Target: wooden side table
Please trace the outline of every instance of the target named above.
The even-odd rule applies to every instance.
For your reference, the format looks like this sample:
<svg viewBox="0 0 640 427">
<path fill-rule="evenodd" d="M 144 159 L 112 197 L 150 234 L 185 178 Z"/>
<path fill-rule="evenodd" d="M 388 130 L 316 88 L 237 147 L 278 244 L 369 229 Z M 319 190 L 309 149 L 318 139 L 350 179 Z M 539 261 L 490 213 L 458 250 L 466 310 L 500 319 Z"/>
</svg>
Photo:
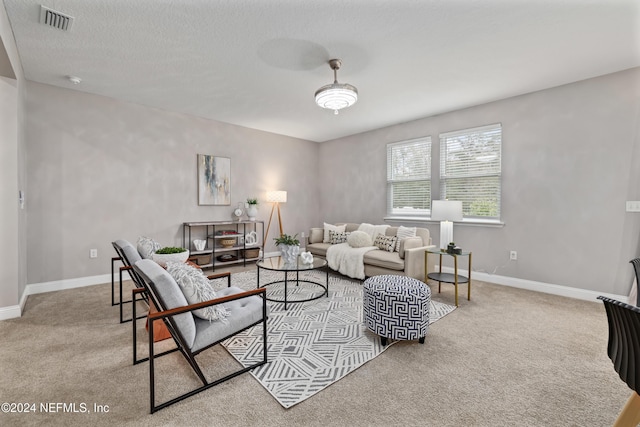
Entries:
<svg viewBox="0 0 640 427">
<path fill-rule="evenodd" d="M 454 284 L 455 288 L 455 305 L 458 306 L 458 284 L 468 283 L 468 300 L 470 300 L 471 286 L 471 274 L 472 252 L 463 252 L 459 254 L 451 253 L 441 250 L 435 250 L 427 249 L 425 252 L 425 284 L 429 278 L 430 279 L 439 282 L 438 291 L 440 294 L 442 282 Z M 429 254 L 435 254 L 439 255 L 439 272 L 428 273 L 427 268 L 427 260 Z M 454 259 L 454 273 L 442 273 L 442 259 L 443 255 L 452 256 Z M 464 256 L 468 257 L 468 277 L 463 276 L 458 274 L 458 257 L 464 257 Z"/>
</svg>

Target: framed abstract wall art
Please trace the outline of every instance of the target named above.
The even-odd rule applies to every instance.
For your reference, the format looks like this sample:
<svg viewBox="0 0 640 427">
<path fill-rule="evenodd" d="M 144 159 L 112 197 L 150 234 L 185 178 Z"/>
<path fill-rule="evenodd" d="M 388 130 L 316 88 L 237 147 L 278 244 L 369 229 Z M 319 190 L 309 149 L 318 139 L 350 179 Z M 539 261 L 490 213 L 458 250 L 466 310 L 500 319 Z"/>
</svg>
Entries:
<svg viewBox="0 0 640 427">
<path fill-rule="evenodd" d="M 198 205 L 230 205 L 230 159 L 228 158 L 202 154 L 198 154 Z"/>
</svg>

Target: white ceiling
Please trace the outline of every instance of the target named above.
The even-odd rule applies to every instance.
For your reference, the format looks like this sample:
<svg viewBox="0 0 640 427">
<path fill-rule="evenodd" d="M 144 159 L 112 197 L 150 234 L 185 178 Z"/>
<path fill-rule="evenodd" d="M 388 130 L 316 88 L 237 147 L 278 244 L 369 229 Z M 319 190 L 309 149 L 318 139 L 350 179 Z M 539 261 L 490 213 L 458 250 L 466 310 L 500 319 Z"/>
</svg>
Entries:
<svg viewBox="0 0 640 427">
<path fill-rule="evenodd" d="M 3 0 L 13 30 L 26 79 L 257 129 L 319 142 L 640 66 L 640 0 L 303 0 Z M 327 61 L 333 57 L 344 60 L 337 80 L 357 86 L 360 100 L 337 116 L 314 105 L 314 90 L 334 80 Z M 66 32 L 39 24 L 40 4 L 75 17 L 72 28 Z M 80 76 L 82 83 L 74 86 L 66 79 L 68 75 Z"/>
</svg>

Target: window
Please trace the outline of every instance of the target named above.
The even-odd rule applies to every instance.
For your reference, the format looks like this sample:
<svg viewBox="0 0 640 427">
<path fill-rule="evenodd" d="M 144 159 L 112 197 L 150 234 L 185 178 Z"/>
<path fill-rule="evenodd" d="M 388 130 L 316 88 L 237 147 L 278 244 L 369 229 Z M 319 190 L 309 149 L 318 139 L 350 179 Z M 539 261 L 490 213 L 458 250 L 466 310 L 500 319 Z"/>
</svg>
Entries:
<svg viewBox="0 0 640 427">
<path fill-rule="evenodd" d="M 463 213 L 466 218 L 500 220 L 501 174 L 501 140 L 502 136 L 500 123 L 481 127 L 453 132 L 444 133 L 440 135 L 440 198 L 459 201 L 463 201 Z"/>
<path fill-rule="evenodd" d="M 387 187 L 388 215 L 416 215 L 427 216 L 430 211 L 431 189 L 430 183 L 431 173 L 431 137 L 426 137 L 387 145 Z"/>
</svg>

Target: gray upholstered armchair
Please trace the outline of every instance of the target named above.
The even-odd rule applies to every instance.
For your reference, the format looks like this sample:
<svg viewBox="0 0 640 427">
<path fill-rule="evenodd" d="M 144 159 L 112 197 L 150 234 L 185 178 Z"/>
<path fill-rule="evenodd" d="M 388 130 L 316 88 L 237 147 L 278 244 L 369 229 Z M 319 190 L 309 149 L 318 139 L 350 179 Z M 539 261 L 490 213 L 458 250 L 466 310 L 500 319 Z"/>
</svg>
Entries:
<svg viewBox="0 0 640 427">
<path fill-rule="evenodd" d="M 140 293 L 145 292 L 160 311 L 149 314 L 148 324 L 149 328 L 149 357 L 137 361 L 136 352 L 136 321 L 133 326 L 134 364 L 149 360 L 150 386 L 150 409 L 151 413 L 198 393 L 257 367 L 267 363 L 267 308 L 264 288 L 247 291 L 231 286 L 217 291 L 216 299 L 189 305 L 180 287 L 167 271 L 151 260 L 144 259 L 135 263 L 134 270 L 143 280 L 145 289 L 133 289 L 133 298 Z M 195 358 L 197 354 L 250 327 L 262 323 L 263 329 L 263 357 L 261 361 L 213 381 L 208 380 Z M 155 379 L 154 360 L 176 350 L 180 351 L 203 384 L 194 390 L 157 405 L 155 401 Z M 154 352 L 153 328 L 156 320 L 164 321 L 177 347 L 158 354 Z M 212 321 L 193 316 L 193 311 L 219 304 L 224 305 L 229 314 L 225 321 Z"/>
</svg>

